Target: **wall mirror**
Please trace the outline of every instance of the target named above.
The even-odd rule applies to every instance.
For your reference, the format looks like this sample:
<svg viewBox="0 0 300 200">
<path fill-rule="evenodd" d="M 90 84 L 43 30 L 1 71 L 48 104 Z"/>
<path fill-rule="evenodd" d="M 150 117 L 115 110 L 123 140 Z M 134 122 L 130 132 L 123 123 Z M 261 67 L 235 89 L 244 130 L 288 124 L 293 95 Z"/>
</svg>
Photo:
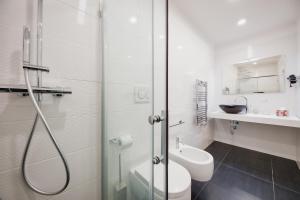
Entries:
<svg viewBox="0 0 300 200">
<path fill-rule="evenodd" d="M 274 93 L 283 92 L 285 89 L 285 63 L 283 55 L 274 56 L 262 58 L 256 58 L 250 59 L 233 64 L 229 67 L 223 73 L 223 91 L 222 91 L 224 95 L 242 94 L 261 93 Z"/>
</svg>

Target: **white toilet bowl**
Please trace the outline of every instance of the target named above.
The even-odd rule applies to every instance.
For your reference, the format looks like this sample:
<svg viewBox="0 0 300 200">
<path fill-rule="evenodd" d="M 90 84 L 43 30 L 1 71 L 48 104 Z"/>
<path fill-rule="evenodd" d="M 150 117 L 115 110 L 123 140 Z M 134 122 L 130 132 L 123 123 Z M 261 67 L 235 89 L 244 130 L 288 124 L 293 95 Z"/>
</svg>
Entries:
<svg viewBox="0 0 300 200">
<path fill-rule="evenodd" d="M 203 150 L 186 145 L 180 144 L 178 149 L 172 149 L 169 151 L 169 155 L 170 159 L 178 163 L 187 169 L 191 175 L 192 179 L 203 182 L 205 181 L 209 181 L 211 178 L 213 174 L 214 168 L 214 163 L 213 158 L 211 154 Z"/>
<path fill-rule="evenodd" d="M 168 188 L 169 192 L 168 197 L 169 200 L 191 200 L 191 177 L 188 171 L 183 167 L 173 161 L 169 161 L 169 175 Z M 151 176 L 150 166 L 149 162 L 145 162 L 130 171 L 130 182 L 131 190 L 133 194 L 133 198 L 137 200 L 144 199 L 148 199 L 148 187 Z M 164 171 L 164 165 L 160 163 L 161 164 L 154 165 L 154 188 L 155 200 L 162 200 L 164 193 L 164 176 L 165 178 Z"/>
</svg>

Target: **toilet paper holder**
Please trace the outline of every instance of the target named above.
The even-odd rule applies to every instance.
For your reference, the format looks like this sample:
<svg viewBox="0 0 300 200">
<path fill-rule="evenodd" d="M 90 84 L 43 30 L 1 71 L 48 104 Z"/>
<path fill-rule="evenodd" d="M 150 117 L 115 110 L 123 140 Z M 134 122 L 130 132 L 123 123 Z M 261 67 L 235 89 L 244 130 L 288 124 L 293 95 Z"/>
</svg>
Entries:
<svg viewBox="0 0 300 200">
<path fill-rule="evenodd" d="M 121 144 L 120 143 L 120 138 L 113 138 L 109 140 L 110 142 L 111 143 L 117 145 Z"/>
<path fill-rule="evenodd" d="M 109 140 L 110 143 L 116 145 L 122 149 L 124 149 L 128 148 L 133 144 L 133 140 L 131 135 L 123 135 L 125 136 L 116 137 Z"/>
</svg>

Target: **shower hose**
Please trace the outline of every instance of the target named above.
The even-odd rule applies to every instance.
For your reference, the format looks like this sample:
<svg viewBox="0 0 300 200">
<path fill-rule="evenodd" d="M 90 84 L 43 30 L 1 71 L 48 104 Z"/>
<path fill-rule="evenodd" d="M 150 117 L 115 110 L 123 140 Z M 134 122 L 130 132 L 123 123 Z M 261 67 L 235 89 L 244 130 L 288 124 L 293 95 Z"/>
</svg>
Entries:
<svg viewBox="0 0 300 200">
<path fill-rule="evenodd" d="M 39 101 L 41 100 L 36 101 L 29 79 L 29 71 L 28 69 L 24 69 L 24 73 L 26 85 L 30 97 L 32 101 L 34 107 L 37 113 L 36 113 L 32 129 L 31 130 L 25 149 L 23 156 L 22 163 L 22 172 L 23 178 L 30 189 L 42 195 L 56 195 L 62 193 L 67 187 L 70 181 L 70 173 L 68 165 L 65 157 L 60 149 L 60 148 L 53 135 L 49 125 L 48 124 L 39 106 Z M 26 172 L 26 167 L 25 167 L 28 154 L 28 152 L 35 130 L 37 124 L 39 117 L 43 123 L 48 134 L 60 157 L 63 163 L 65 170 L 66 175 L 66 179 L 64 184 L 63 187 L 53 192 L 47 192 L 40 189 L 33 185 L 28 178 Z"/>
</svg>

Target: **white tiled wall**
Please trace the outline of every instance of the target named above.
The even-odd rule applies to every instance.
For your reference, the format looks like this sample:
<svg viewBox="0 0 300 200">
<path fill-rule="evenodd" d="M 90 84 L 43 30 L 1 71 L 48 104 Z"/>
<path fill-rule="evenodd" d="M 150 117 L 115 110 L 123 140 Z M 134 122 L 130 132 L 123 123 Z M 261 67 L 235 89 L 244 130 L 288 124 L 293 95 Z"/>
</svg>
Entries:
<svg viewBox="0 0 300 200">
<path fill-rule="evenodd" d="M 298 54 L 298 72 L 297 74 L 299 77 L 300 73 L 300 17 L 298 20 L 297 36 L 298 40 L 297 44 L 298 44 L 297 48 Z M 297 114 L 299 118 L 300 116 L 300 83 L 298 83 L 297 88 Z M 297 144 L 297 158 L 299 169 L 300 167 L 300 136 L 298 133 Z"/>
<path fill-rule="evenodd" d="M 100 154 L 100 128 L 101 60 L 99 26 L 99 20 L 97 16 L 98 0 L 44 0 L 44 30 L 43 53 L 43 64 L 50 67 L 50 74 L 43 74 L 43 86 L 67 86 L 72 88 L 73 94 L 58 98 L 43 94 L 42 108 L 45 113 L 51 127 L 59 144 L 67 158 L 71 172 L 71 181 L 67 191 L 59 195 L 50 197 L 38 195 L 29 190 L 23 182 L 20 171 L 21 160 L 27 138 L 31 129 L 35 112 L 28 97 L 20 97 L 10 94 L 0 94 L 0 199 L 5 200 L 72 199 L 81 200 L 85 199 L 94 200 L 100 200 Z M 31 27 L 33 41 L 36 37 L 36 14 L 37 0 L 31 0 L 18 1 L 14 0 L 3 0 L 0 4 L 0 84 L 24 84 L 23 72 L 21 67 L 22 53 L 22 36 L 23 24 Z M 27 170 L 33 184 L 44 190 L 55 190 L 64 183 L 64 169 L 54 148 L 41 122 L 37 128 L 29 154 Z M 37 53 L 33 50 L 33 54 Z"/>
<path fill-rule="evenodd" d="M 235 99 L 239 95 L 222 95 L 222 80 L 223 74 L 227 67 L 234 63 L 253 57 L 267 57 L 277 55 L 284 55 L 286 60 L 286 76 L 297 73 L 297 38 L 296 25 L 292 24 L 277 31 L 269 32 L 256 37 L 252 38 L 236 43 L 216 48 L 216 61 L 217 77 L 216 96 L 217 104 L 233 104 Z M 298 129 L 245 123 L 242 122 L 235 134 L 231 135 L 228 126 L 229 121 L 216 120 L 215 127 L 215 139 L 221 141 L 248 148 L 296 160 L 296 138 Z M 289 109 L 291 115 L 296 115 L 296 88 L 290 88 L 288 82 L 286 82 L 286 90 L 284 93 L 262 94 L 255 94 L 247 95 L 250 109 L 250 112 L 257 111 L 264 114 L 275 114 L 275 110 L 280 107 L 285 107 Z M 220 110 L 216 106 L 215 110 Z"/>
<path fill-rule="evenodd" d="M 297 26 L 297 50 L 298 62 L 297 67 L 298 65 L 298 70 L 297 75 L 300 76 L 300 18 L 299 18 Z M 300 100 L 300 83 L 298 83 L 297 88 L 297 114 L 299 118 L 300 116 L 300 102 L 299 104 Z"/>
<path fill-rule="evenodd" d="M 208 100 L 209 110 L 213 109 L 214 101 L 214 56 L 214 48 L 212 44 L 204 38 L 201 34 L 185 17 L 176 6 L 176 1 L 170 1 L 170 12 L 169 23 L 170 33 L 169 38 L 170 42 L 169 51 L 170 54 L 169 59 L 169 99 L 170 121 L 170 125 L 174 124 L 181 120 L 185 122 L 183 125 L 170 128 L 170 148 L 174 147 L 175 137 L 178 136 L 182 138 L 183 142 L 200 148 L 204 148 L 212 142 L 213 134 L 213 125 L 210 121 L 207 127 L 203 128 L 198 127 L 195 122 L 196 117 L 195 94 L 194 86 L 197 79 L 208 81 Z"/>
</svg>

